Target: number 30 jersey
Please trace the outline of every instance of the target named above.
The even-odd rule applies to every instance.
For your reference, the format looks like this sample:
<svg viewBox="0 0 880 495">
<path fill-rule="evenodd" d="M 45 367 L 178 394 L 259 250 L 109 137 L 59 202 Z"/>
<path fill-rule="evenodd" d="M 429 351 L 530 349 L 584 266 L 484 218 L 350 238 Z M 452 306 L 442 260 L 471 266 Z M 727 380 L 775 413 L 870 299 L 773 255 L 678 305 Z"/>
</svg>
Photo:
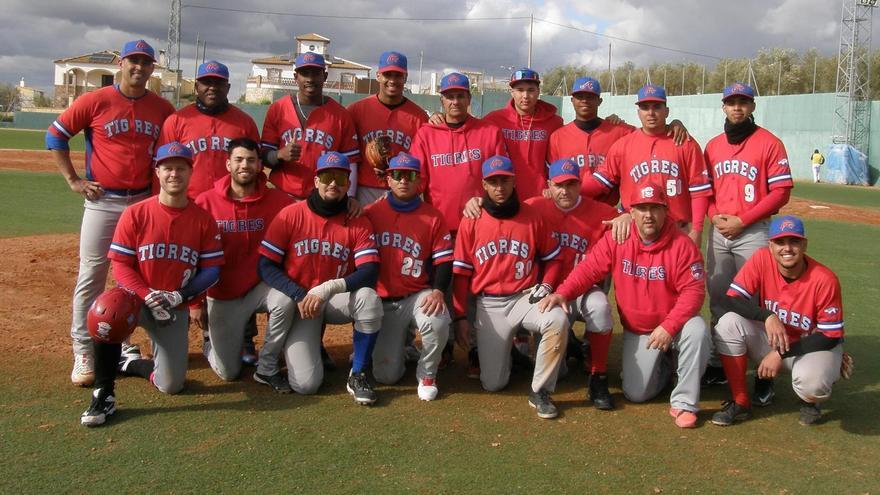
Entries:
<svg viewBox="0 0 880 495">
<path fill-rule="evenodd" d="M 430 287 L 430 278 L 434 266 L 453 261 L 453 248 L 450 234 L 446 228 L 444 219 L 437 209 L 423 202 L 412 212 L 400 212 L 393 209 L 386 198 L 367 206 L 365 214 L 373 225 L 381 259 L 380 274 L 376 289 L 379 297 L 403 297 Z"/>
<path fill-rule="evenodd" d="M 174 291 L 184 287 L 200 268 L 223 265 L 224 261 L 221 239 L 216 223 L 210 214 L 191 201 L 185 208 L 173 208 L 160 203 L 157 195 L 125 208 L 116 227 L 108 255 L 109 260 L 130 264 L 139 274 L 150 289 Z M 147 294 L 137 294 L 143 297 Z"/>
</svg>

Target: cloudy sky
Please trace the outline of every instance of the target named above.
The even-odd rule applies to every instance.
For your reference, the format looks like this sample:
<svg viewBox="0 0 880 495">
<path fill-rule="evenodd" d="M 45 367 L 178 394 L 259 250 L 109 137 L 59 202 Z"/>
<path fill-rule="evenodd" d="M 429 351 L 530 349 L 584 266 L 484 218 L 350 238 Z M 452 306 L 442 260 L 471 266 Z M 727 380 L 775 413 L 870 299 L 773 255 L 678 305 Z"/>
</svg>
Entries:
<svg viewBox="0 0 880 495">
<path fill-rule="evenodd" d="M 786 46 L 801 50 L 814 47 L 826 54 L 837 53 L 841 7 L 840 0 L 745 0 L 722 2 L 715 0 L 488 0 L 410 1 L 370 0 L 291 2 L 256 0 L 183 0 L 181 66 L 185 75 L 194 72 L 195 43 L 197 34 L 208 41 L 207 56 L 229 64 L 233 73 L 233 94 L 241 92 L 253 58 L 289 51 L 294 35 L 315 32 L 331 39 L 332 54 L 376 67 L 379 52 L 391 48 L 409 55 L 411 78 L 416 77 L 420 50 L 424 53 L 424 71 L 475 70 L 500 77 L 508 72 L 502 66 L 524 66 L 527 60 L 529 21 L 516 18 L 534 15 L 533 67 L 540 71 L 562 64 L 584 64 L 598 68 L 608 66 L 608 44 L 612 42 L 614 66 L 629 60 L 639 63 L 691 60 L 712 65 L 715 59 L 658 49 L 557 26 L 564 24 L 618 38 L 719 57 L 753 56 L 761 47 Z M 145 38 L 158 50 L 166 46 L 170 0 L 69 0 L 63 3 L 26 0 L 0 0 L 4 21 L 0 34 L 0 81 L 17 83 L 22 76 L 28 85 L 51 91 L 54 59 L 107 49 L 119 50 L 126 39 Z M 220 12 L 197 8 L 192 5 L 275 12 L 273 14 Z M 471 19 L 450 21 L 343 19 L 338 16 L 421 19 L 432 18 Z M 306 17 L 304 13 L 330 17 Z"/>
</svg>

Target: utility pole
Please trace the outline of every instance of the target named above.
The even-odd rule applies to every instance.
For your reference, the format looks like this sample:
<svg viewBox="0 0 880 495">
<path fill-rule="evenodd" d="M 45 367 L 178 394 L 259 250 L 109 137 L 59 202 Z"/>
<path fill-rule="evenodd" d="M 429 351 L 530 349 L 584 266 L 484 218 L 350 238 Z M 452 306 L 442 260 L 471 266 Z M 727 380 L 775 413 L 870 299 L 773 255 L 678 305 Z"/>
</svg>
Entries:
<svg viewBox="0 0 880 495">
<path fill-rule="evenodd" d="M 782 61 L 781 57 L 778 61 L 779 67 L 778 67 L 777 88 L 777 96 L 781 95 L 781 85 L 782 65 Z"/>
<path fill-rule="evenodd" d="M 419 83 L 418 81 L 419 94 L 423 93 L 422 80 L 423 54 L 423 50 L 420 50 L 419 57 Z"/>
<path fill-rule="evenodd" d="M 701 85 L 701 89 L 700 94 L 705 94 L 705 65 L 702 66 Z"/>
<path fill-rule="evenodd" d="M 531 69 L 532 59 L 533 34 L 533 28 L 534 18 L 533 14 L 530 14 L 530 25 L 529 34 L 528 53 L 527 66 Z"/>
<path fill-rule="evenodd" d="M 812 93 L 815 94 L 816 88 L 817 64 L 818 56 L 818 55 L 814 57 L 814 59 L 813 78 Z"/>
<path fill-rule="evenodd" d="M 726 60 L 725 59 L 724 68 L 724 78 L 723 87 L 727 87 L 727 80 L 728 75 L 727 74 L 728 64 Z"/>
<path fill-rule="evenodd" d="M 195 59 L 194 78 L 198 77 L 197 76 L 197 73 L 199 62 L 200 43 L 201 44 L 200 38 L 200 34 L 201 33 L 197 32 L 196 49 Z"/>
<path fill-rule="evenodd" d="M 180 48 L 181 26 L 181 15 L 182 9 L 180 0 L 172 0 L 169 17 L 168 35 L 166 49 L 166 57 L 167 69 L 175 74 L 174 93 L 173 97 L 176 105 L 180 104 L 180 90 L 182 74 L 180 67 Z"/>
<path fill-rule="evenodd" d="M 685 71 L 686 63 L 683 62 L 682 67 L 682 80 L 681 91 L 681 95 L 685 95 Z"/>
</svg>

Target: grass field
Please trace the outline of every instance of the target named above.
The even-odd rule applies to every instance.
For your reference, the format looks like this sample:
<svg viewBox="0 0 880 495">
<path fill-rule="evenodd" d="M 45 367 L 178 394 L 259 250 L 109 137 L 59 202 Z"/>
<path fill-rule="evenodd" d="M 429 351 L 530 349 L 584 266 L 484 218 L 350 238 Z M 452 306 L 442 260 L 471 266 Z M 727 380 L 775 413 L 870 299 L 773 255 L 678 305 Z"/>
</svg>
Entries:
<svg viewBox="0 0 880 495">
<path fill-rule="evenodd" d="M 0 149 L 46 150 L 45 139 L 46 131 L 40 131 L 9 129 L 0 129 Z M 80 133 L 70 140 L 70 147 L 72 151 L 84 151 L 85 147 L 83 135 Z"/>
<path fill-rule="evenodd" d="M 116 388 L 121 408 L 108 427 L 91 430 L 78 426 L 78 416 L 88 405 L 88 391 L 68 385 L 69 359 L 46 357 L 47 350 L 39 348 L 4 355 L 0 365 L 0 472 L 0 493 L 91 492 L 168 492 L 435 493 L 875 493 L 880 491 L 876 460 L 880 455 L 880 424 L 873 415 L 880 407 L 880 338 L 876 331 L 876 301 L 880 300 L 876 246 L 880 244 L 880 227 L 809 220 L 809 253 L 835 270 L 843 283 L 848 348 L 858 364 L 853 380 L 839 383 L 825 409 L 827 422 L 812 429 L 798 426 L 796 398 L 783 379 L 778 382 L 776 405 L 757 412 L 751 421 L 729 428 L 716 427 L 705 421 L 727 395 L 722 387 L 704 390 L 700 429 L 685 431 L 675 428 L 666 412 L 668 395 L 643 405 L 627 404 L 620 395 L 619 380 L 612 375 L 612 391 L 620 408 L 607 414 L 595 411 L 584 402 L 585 375 L 578 373 L 561 382 L 554 396 L 563 413 L 556 421 L 538 420 L 526 402 L 529 376 L 515 374 L 508 389 L 498 394 L 483 393 L 476 381 L 465 379 L 463 358 L 440 376 L 441 400 L 430 403 L 417 401 L 412 368 L 398 387 L 379 387 L 380 402 L 373 408 L 355 406 L 344 389 L 345 372 L 329 373 L 318 396 L 278 396 L 249 378 L 225 384 L 214 376 L 201 355 L 191 355 L 187 390 L 179 396 L 163 396 L 138 378 L 121 379 Z M 0 206 L 6 214 L 0 226 L 0 237 L 78 230 L 82 202 L 56 175 L 0 172 Z M 613 343 L 610 370 L 619 370 L 620 335 Z M 20 311 L 0 305 L 0 312 Z M 66 334 L 65 321 L 56 331 Z"/>
<path fill-rule="evenodd" d="M 810 182 L 796 182 L 792 194 L 801 198 L 862 208 L 880 209 L 880 187 L 863 187 L 821 183 L 817 184 Z"/>
</svg>

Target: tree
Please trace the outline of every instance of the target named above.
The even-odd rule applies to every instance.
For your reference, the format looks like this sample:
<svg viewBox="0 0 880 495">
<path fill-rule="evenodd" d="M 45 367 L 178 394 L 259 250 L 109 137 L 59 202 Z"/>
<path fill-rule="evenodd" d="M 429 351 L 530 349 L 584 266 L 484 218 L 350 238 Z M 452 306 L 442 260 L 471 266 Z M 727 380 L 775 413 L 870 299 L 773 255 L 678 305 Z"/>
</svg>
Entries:
<svg viewBox="0 0 880 495">
<path fill-rule="evenodd" d="M 11 107 L 16 99 L 17 91 L 17 86 L 7 83 L 0 83 L 0 106 L 2 106 L 2 112 L 8 112 L 13 110 Z"/>
</svg>

